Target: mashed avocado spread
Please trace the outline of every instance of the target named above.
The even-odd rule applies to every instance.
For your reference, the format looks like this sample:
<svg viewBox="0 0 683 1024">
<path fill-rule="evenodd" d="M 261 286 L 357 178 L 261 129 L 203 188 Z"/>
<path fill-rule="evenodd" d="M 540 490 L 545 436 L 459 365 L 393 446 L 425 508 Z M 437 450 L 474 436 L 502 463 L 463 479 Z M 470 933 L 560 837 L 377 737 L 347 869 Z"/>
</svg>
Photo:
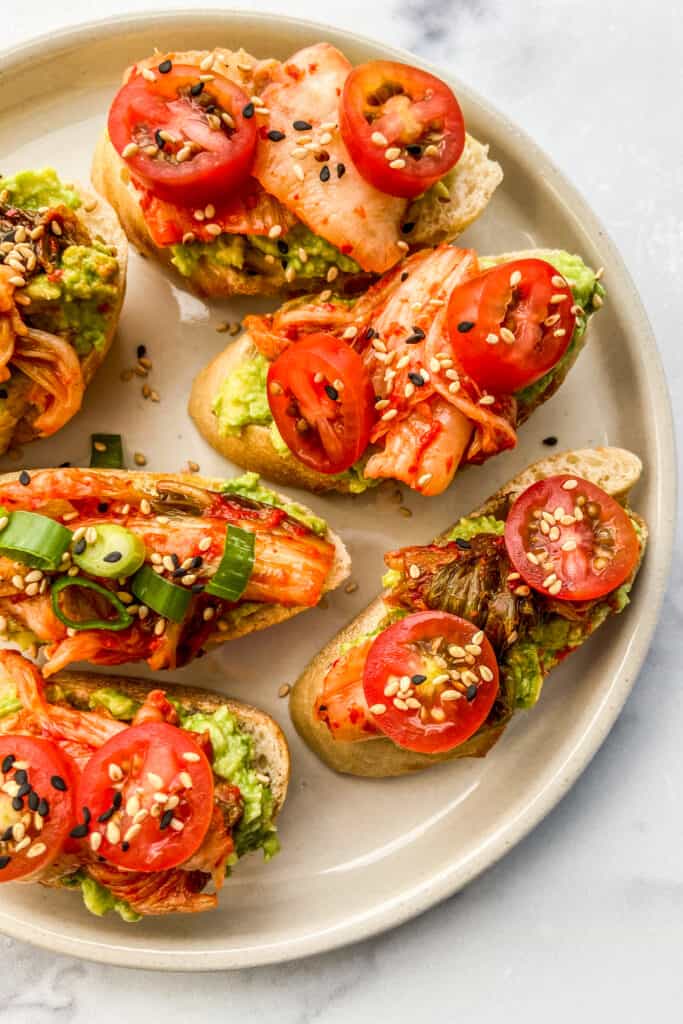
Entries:
<svg viewBox="0 0 683 1024">
<path fill-rule="evenodd" d="M 324 535 L 328 529 L 325 521 L 300 504 L 287 501 L 262 484 L 259 475 L 253 472 L 247 472 L 240 476 L 224 482 L 222 490 L 226 493 L 235 493 L 252 500 L 271 505 L 284 510 L 288 515 L 302 523 L 318 535 Z"/>
<path fill-rule="evenodd" d="M 106 340 L 108 310 L 116 301 L 119 292 L 118 263 L 108 246 L 95 240 L 91 245 L 69 245 L 60 254 L 58 266 L 54 274 L 39 273 L 30 280 L 24 293 L 31 298 L 30 321 L 34 327 L 58 334 L 68 340 L 80 356 L 84 356 L 94 348 L 101 349 Z M 44 207 L 63 205 L 73 210 L 79 209 L 81 202 L 75 190 L 63 184 L 52 167 L 37 171 L 22 171 L 11 177 L 0 179 L 0 188 L 8 192 L 10 202 L 23 209 L 34 211 Z"/>
<path fill-rule="evenodd" d="M 243 815 L 234 833 L 235 851 L 231 864 L 245 854 L 262 848 L 265 860 L 271 859 L 280 849 L 273 817 L 274 805 L 273 794 L 254 764 L 253 739 L 241 731 L 236 717 L 225 705 L 210 713 L 188 713 L 174 701 L 183 728 L 198 733 L 209 732 L 213 751 L 213 768 L 215 775 L 238 787 L 243 800 Z M 100 917 L 111 910 L 117 912 L 125 922 L 139 921 L 139 915 L 124 901 L 116 899 L 108 889 L 80 871 L 63 879 L 63 884 L 68 887 L 80 886 L 86 908 Z M 113 687 L 103 687 L 90 695 L 89 704 L 92 709 L 105 708 L 114 718 L 130 722 L 140 705 Z M 0 681 L 0 717 L 20 708 L 12 686 Z M 64 699 L 65 694 L 61 691 L 50 690 L 50 699 Z"/>
<path fill-rule="evenodd" d="M 240 270 L 246 268 L 259 272 L 266 272 L 275 259 L 285 272 L 294 272 L 297 278 L 324 279 L 332 266 L 345 273 L 358 273 L 361 269 L 356 262 L 324 239 L 314 234 L 301 223 L 297 223 L 286 235 L 276 240 L 262 235 L 239 235 L 223 234 L 210 243 L 196 242 L 172 245 L 172 261 L 183 276 L 191 277 L 202 260 L 216 267 Z"/>
</svg>

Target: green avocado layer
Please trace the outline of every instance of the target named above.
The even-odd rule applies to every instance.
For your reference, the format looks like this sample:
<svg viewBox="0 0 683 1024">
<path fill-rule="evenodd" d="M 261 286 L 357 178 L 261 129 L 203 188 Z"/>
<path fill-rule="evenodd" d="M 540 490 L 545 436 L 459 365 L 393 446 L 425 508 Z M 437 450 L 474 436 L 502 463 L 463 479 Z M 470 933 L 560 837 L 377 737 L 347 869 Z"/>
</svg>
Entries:
<svg viewBox="0 0 683 1024">
<path fill-rule="evenodd" d="M 111 250 L 101 242 L 95 241 L 90 245 L 69 245 L 60 255 L 55 274 L 41 273 L 32 278 L 23 292 L 32 300 L 29 316 L 31 325 L 64 338 L 71 343 L 81 358 L 93 349 L 100 350 L 105 345 L 108 323 L 107 315 L 117 300 L 119 292 L 119 265 Z M 11 177 L 0 179 L 0 189 L 8 193 L 10 202 L 20 208 L 30 211 L 63 205 L 75 211 L 82 204 L 75 190 L 63 184 L 52 167 L 37 171 L 22 171 Z"/>
<path fill-rule="evenodd" d="M 266 273 L 276 260 L 287 275 L 312 280 L 324 280 L 332 266 L 344 273 L 359 273 L 361 269 L 355 261 L 321 237 L 316 235 L 301 223 L 297 223 L 288 233 L 276 240 L 262 235 L 241 235 L 221 234 L 212 242 L 194 242 L 171 246 L 173 263 L 183 276 L 189 277 L 193 275 L 202 261 L 216 268 L 242 270 L 246 268 Z"/>
<path fill-rule="evenodd" d="M 267 397 L 266 385 L 269 362 L 258 352 L 244 361 L 223 380 L 212 401 L 212 407 L 220 434 L 236 434 L 249 425 L 270 426 L 272 445 L 281 457 L 291 457 L 290 452 L 274 424 Z M 593 270 L 583 263 L 580 257 L 560 250 L 531 250 L 523 256 L 547 259 L 571 284 L 574 300 L 586 310 L 587 315 L 577 319 L 576 327 L 569 346 L 561 360 L 548 374 L 516 395 L 521 406 L 530 405 L 545 391 L 555 375 L 562 373 L 581 347 L 589 316 L 593 309 L 593 295 L 605 293 Z M 363 459 L 338 477 L 349 480 L 351 493 L 360 493 L 379 482 L 365 477 L 363 473 Z M 497 258 L 481 258 L 480 263 L 482 270 L 508 260 L 510 255 Z"/>
</svg>

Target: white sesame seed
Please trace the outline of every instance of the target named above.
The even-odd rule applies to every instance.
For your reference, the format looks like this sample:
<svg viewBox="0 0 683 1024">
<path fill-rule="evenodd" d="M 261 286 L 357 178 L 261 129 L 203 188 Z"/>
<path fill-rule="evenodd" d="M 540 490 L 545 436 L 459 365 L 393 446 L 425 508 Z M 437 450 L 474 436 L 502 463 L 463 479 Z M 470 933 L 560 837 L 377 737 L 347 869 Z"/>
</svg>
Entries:
<svg viewBox="0 0 683 1024">
<path fill-rule="evenodd" d="M 303 169 L 299 164 L 293 164 L 292 169 L 294 174 L 298 180 L 303 182 L 305 177 Z"/>
<path fill-rule="evenodd" d="M 169 798 L 168 794 L 162 791 L 158 791 L 153 793 L 153 799 L 155 803 L 160 804 L 166 804 Z"/>
<path fill-rule="evenodd" d="M 130 142 L 123 149 L 121 154 L 123 159 L 127 159 L 137 154 L 139 150 L 139 146 L 135 142 Z"/>
<path fill-rule="evenodd" d="M 378 131 L 374 131 L 371 136 L 371 140 L 375 145 L 384 147 L 385 149 L 388 145 L 388 141 L 382 133 Z"/>
<path fill-rule="evenodd" d="M 509 282 L 511 287 L 515 287 L 521 282 L 522 276 L 521 272 L 519 270 L 515 270 L 510 276 Z"/>
<path fill-rule="evenodd" d="M 398 415 L 398 411 L 395 408 L 387 410 L 382 416 L 381 419 L 384 421 L 388 421 L 394 418 Z"/>
<path fill-rule="evenodd" d="M 151 506 L 148 500 L 143 498 L 140 504 L 140 510 L 143 515 L 149 515 L 151 512 Z"/>
<path fill-rule="evenodd" d="M 118 825 L 114 821 L 109 821 L 106 828 L 106 838 L 110 844 L 115 845 L 119 843 L 121 837 Z"/>
<path fill-rule="evenodd" d="M 409 568 L 409 574 L 410 578 L 414 579 L 418 579 L 420 576 L 420 571 L 419 567 L 415 564 L 411 564 Z"/>
<path fill-rule="evenodd" d="M 141 808 L 136 814 L 133 819 L 134 824 L 140 824 L 146 820 L 150 813 L 149 809 Z"/>
<path fill-rule="evenodd" d="M 390 169 L 403 169 L 406 167 L 406 163 L 405 159 L 400 158 L 392 160 L 389 164 Z"/>
<path fill-rule="evenodd" d="M 89 838 L 90 846 L 93 852 L 97 852 L 101 846 L 102 840 L 102 834 L 98 831 L 96 831 L 91 833 Z"/>
<path fill-rule="evenodd" d="M 569 539 L 561 545 L 561 550 L 568 552 L 576 550 L 577 546 L 577 542 L 573 539 Z"/>
<path fill-rule="evenodd" d="M 358 329 L 355 325 L 351 325 L 346 328 L 342 334 L 342 338 L 346 340 L 355 338 L 358 333 Z"/>
<path fill-rule="evenodd" d="M 202 71 L 207 71 L 212 67 L 215 57 L 214 53 L 210 53 L 203 58 L 200 62 L 199 66 Z"/>
<path fill-rule="evenodd" d="M 182 754 L 182 759 L 189 763 L 197 763 L 202 759 L 198 753 L 192 751 L 188 751 Z"/>
<path fill-rule="evenodd" d="M 548 589 L 550 593 L 554 596 L 558 594 L 562 588 L 562 584 L 560 580 L 555 581 Z"/>
<path fill-rule="evenodd" d="M 465 645 L 465 650 L 471 655 L 476 657 L 482 654 L 482 650 L 481 646 L 477 644 L 472 643 Z"/>
<path fill-rule="evenodd" d="M 561 328 L 554 331 L 553 334 L 556 337 L 564 337 L 566 334 L 566 330 Z"/>
<path fill-rule="evenodd" d="M 370 712 L 376 715 L 380 715 L 385 713 L 387 709 L 385 704 L 381 703 L 377 703 L 370 706 Z"/>
<path fill-rule="evenodd" d="M 485 395 L 480 399 L 478 404 L 483 405 L 491 405 L 495 403 L 495 397 L 492 395 Z"/>
<path fill-rule="evenodd" d="M 494 333 L 489 333 L 486 337 L 486 342 L 491 345 L 499 344 L 499 336 Z"/>
<path fill-rule="evenodd" d="M 98 535 L 95 527 L 87 527 L 85 534 L 85 539 L 87 544 L 94 544 L 97 540 Z"/>
<path fill-rule="evenodd" d="M 21 841 L 26 833 L 26 826 L 21 822 L 16 822 L 12 828 L 12 837 L 15 842 Z"/>
<path fill-rule="evenodd" d="M 21 852 L 24 849 L 29 846 L 31 842 L 31 838 L 28 836 L 26 836 L 16 844 L 15 849 L 15 853 Z"/>
<path fill-rule="evenodd" d="M 493 680 L 493 673 L 486 665 L 480 665 L 479 668 L 479 673 L 481 677 L 484 681 L 489 682 Z"/>
<path fill-rule="evenodd" d="M 557 579 L 557 575 L 553 572 L 543 579 L 542 586 L 549 588 Z"/>
<path fill-rule="evenodd" d="M 554 314 L 547 317 L 544 321 L 545 326 L 552 327 L 560 321 L 560 314 Z"/>
<path fill-rule="evenodd" d="M 445 721 L 446 716 L 444 711 L 440 708 L 433 708 L 431 711 L 431 716 L 434 721 L 441 722 Z"/>
<path fill-rule="evenodd" d="M 419 477 L 417 483 L 419 487 L 424 487 L 431 481 L 432 477 L 432 473 L 426 473 Z"/>
<path fill-rule="evenodd" d="M 151 786 L 158 790 L 162 787 L 163 783 L 162 778 L 158 774 L 151 772 L 147 772 L 147 778 Z"/>
<path fill-rule="evenodd" d="M 403 251 L 408 251 L 409 247 L 408 243 L 403 240 L 399 240 L 396 244 L 398 249 L 399 248 Z"/>
<path fill-rule="evenodd" d="M 188 789 L 192 788 L 193 784 L 192 778 L 188 772 L 184 771 L 179 774 L 179 781 L 184 787 Z"/>
<path fill-rule="evenodd" d="M 137 795 L 133 795 L 127 800 L 125 810 L 126 808 L 126 813 L 129 817 L 133 818 L 137 813 L 140 809 L 140 801 Z"/>
<path fill-rule="evenodd" d="M 571 490 L 575 489 L 578 485 L 578 480 L 571 478 L 563 482 L 562 487 L 565 490 Z"/>
<path fill-rule="evenodd" d="M 561 293 L 557 293 L 552 295 L 549 301 L 550 304 L 558 304 L 566 301 L 567 297 L 566 295 Z"/>
<path fill-rule="evenodd" d="M 268 237 L 272 239 L 278 238 L 282 233 L 282 229 L 281 225 L 277 224 L 271 227 L 268 232 Z"/>
<path fill-rule="evenodd" d="M 516 341 L 514 333 L 510 329 L 505 327 L 500 327 L 500 335 L 503 341 L 508 344 L 512 344 Z"/>
<path fill-rule="evenodd" d="M 399 697 L 395 697 L 393 700 L 393 704 L 398 710 L 402 710 L 404 711 L 408 710 L 408 706 L 404 700 Z"/>
<path fill-rule="evenodd" d="M 125 842 L 131 842 L 139 835 L 142 830 L 142 824 L 132 824 L 125 833 L 123 838 Z"/>
<path fill-rule="evenodd" d="M 123 773 L 121 768 L 117 763 L 111 762 L 108 767 L 108 775 L 111 781 L 116 782 L 123 780 Z"/>
<path fill-rule="evenodd" d="M 387 148 L 384 155 L 387 161 L 391 161 L 395 160 L 400 157 L 401 149 L 398 147 L 395 146 Z"/>
<path fill-rule="evenodd" d="M 441 701 L 452 701 L 460 699 L 461 695 L 459 692 L 453 689 L 447 689 L 441 692 L 440 697 Z"/>
<path fill-rule="evenodd" d="M 558 275 L 554 275 L 551 280 L 552 285 L 557 288 L 561 288 L 566 287 L 566 281 L 562 276 Z"/>
<path fill-rule="evenodd" d="M 337 279 L 339 272 L 337 267 L 333 266 L 328 269 L 326 277 L 327 282 L 331 283 Z"/>
<path fill-rule="evenodd" d="M 549 534 L 549 538 L 551 541 L 555 541 L 559 539 L 560 535 L 560 531 L 559 527 L 555 526 L 550 529 Z"/>
<path fill-rule="evenodd" d="M 42 842 L 35 843 L 28 849 L 26 854 L 27 858 L 32 859 L 40 856 L 46 852 L 47 848 L 46 844 Z"/>
<path fill-rule="evenodd" d="M 141 75 L 146 80 L 150 82 L 156 82 L 156 76 L 151 69 L 144 67 L 141 71 Z"/>
<path fill-rule="evenodd" d="M 433 678 L 432 683 L 435 686 L 437 686 L 447 682 L 451 679 L 448 673 L 438 675 Z"/>
</svg>

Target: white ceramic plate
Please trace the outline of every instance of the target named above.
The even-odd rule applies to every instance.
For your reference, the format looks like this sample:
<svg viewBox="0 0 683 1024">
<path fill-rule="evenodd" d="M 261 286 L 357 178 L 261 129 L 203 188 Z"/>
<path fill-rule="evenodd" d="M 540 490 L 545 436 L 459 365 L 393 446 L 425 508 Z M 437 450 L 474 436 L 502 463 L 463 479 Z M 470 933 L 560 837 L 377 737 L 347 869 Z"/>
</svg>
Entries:
<svg viewBox="0 0 683 1024">
<path fill-rule="evenodd" d="M 467 233 L 467 242 L 486 254 L 544 244 L 577 251 L 593 266 L 604 265 L 609 301 L 590 327 L 590 344 L 559 394 L 522 429 L 518 449 L 460 477 L 441 499 L 408 499 L 415 515 L 407 520 L 383 495 L 307 500 L 343 534 L 354 558 L 357 592 L 333 594 L 327 607 L 232 644 L 176 675 L 185 682 L 209 685 L 262 705 L 284 724 L 293 748 L 291 792 L 281 821 L 282 854 L 266 867 L 256 857 L 241 864 L 224 888 L 220 909 L 212 914 L 126 925 L 113 916 L 100 920 L 87 914 L 78 898 L 33 887 L 3 887 L 0 902 L 0 930 L 60 952 L 121 965 L 191 970 L 245 966 L 295 958 L 360 939 L 401 922 L 448 896 L 501 856 L 545 815 L 574 782 L 606 736 L 634 682 L 652 636 L 671 553 L 675 471 L 669 403 L 655 343 L 641 305 L 620 259 L 587 206 L 529 139 L 456 81 L 469 128 L 504 166 L 505 180 L 482 220 Z M 549 452 L 540 442 L 548 434 L 558 435 L 561 448 L 613 443 L 638 451 L 647 466 L 635 503 L 651 523 L 652 543 L 630 609 L 554 674 L 538 709 L 518 717 L 486 760 L 444 766 L 416 778 L 364 782 L 334 775 L 303 746 L 288 723 L 286 703 L 276 697 L 280 683 L 293 679 L 318 648 L 377 593 L 384 550 L 411 542 L 426 541 L 527 464 Z M 87 179 L 91 152 L 123 68 L 152 50 L 241 45 L 258 55 L 283 58 L 304 44 L 327 38 L 356 62 L 385 56 L 416 62 L 410 56 L 337 30 L 271 16 L 213 12 L 143 16 L 92 25 L 17 48 L 0 59 L 0 148 L 3 172 L 52 164 L 66 177 Z M 198 437 L 185 411 L 192 376 L 227 342 L 214 325 L 239 318 L 255 305 L 253 301 L 209 305 L 179 288 L 177 279 L 134 255 L 118 342 L 88 393 L 82 413 L 54 439 L 27 447 L 24 464 L 33 467 L 88 459 L 90 431 L 122 432 L 128 452 L 145 451 L 151 469 L 177 471 L 189 457 L 206 473 L 232 475 L 233 470 Z M 150 381 L 163 397 L 159 406 L 142 400 L 139 379 L 124 385 L 119 376 L 143 341 L 155 365 Z"/>
</svg>

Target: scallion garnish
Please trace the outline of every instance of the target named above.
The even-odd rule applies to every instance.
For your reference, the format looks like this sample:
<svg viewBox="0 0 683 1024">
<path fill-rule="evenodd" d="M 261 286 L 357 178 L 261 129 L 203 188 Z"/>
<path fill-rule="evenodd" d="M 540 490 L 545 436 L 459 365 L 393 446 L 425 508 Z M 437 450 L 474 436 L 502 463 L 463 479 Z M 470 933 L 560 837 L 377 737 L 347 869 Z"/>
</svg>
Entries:
<svg viewBox="0 0 683 1024">
<path fill-rule="evenodd" d="M 83 630 L 108 630 L 119 631 L 126 628 L 132 624 L 133 618 L 116 594 L 97 583 L 84 577 L 78 577 L 62 576 L 51 585 L 51 599 L 53 611 L 58 619 L 67 627 L 78 631 Z M 116 619 L 71 620 L 62 610 L 59 601 L 59 596 L 63 590 L 74 586 L 94 591 L 106 599 L 119 615 Z"/>
<path fill-rule="evenodd" d="M 183 621 L 193 594 L 190 590 L 176 585 L 163 578 L 152 570 L 149 565 L 145 565 L 136 574 L 131 581 L 130 588 L 135 596 L 142 603 L 165 618 L 175 622 Z"/>
<path fill-rule="evenodd" d="M 122 469 L 124 465 L 122 441 L 121 435 L 105 434 L 99 433 L 91 435 L 91 449 L 90 468 Z"/>
<path fill-rule="evenodd" d="M 239 600 L 246 588 L 252 573 L 254 562 L 255 537 L 253 533 L 232 525 L 228 525 L 224 551 L 219 567 L 210 582 L 205 588 L 205 592 L 231 602 Z"/>
<path fill-rule="evenodd" d="M 69 547 L 73 533 L 63 525 L 48 517 L 32 512 L 18 510 L 10 513 L 7 517 L 7 523 L 0 533 L 0 553 L 21 563 L 44 570 L 53 570 L 59 567 L 63 555 Z"/>
</svg>

